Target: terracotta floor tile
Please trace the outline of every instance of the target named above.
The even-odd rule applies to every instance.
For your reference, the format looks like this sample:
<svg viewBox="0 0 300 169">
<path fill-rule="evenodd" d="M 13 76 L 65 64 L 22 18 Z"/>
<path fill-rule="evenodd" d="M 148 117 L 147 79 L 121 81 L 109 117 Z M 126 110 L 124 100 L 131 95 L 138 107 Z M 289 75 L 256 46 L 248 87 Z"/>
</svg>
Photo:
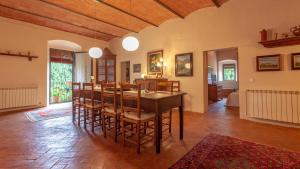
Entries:
<svg viewBox="0 0 300 169">
<path fill-rule="evenodd" d="M 184 118 L 184 141 L 178 140 L 178 113 L 174 113 L 173 126 L 173 130 L 172 134 L 163 140 L 161 154 L 157 155 L 154 150 L 154 146 L 150 145 L 143 147 L 140 155 L 136 155 L 136 149 L 128 144 L 125 148 L 120 142 L 115 144 L 112 138 L 105 139 L 102 134 L 101 130 L 97 129 L 94 134 L 72 124 L 71 117 L 65 117 L 38 122 L 31 122 L 26 119 L 23 112 L 14 113 L 7 115 L 0 116 L 0 168 L 18 168 L 61 169 L 63 168 L 72 169 L 166 169 L 179 159 L 206 135 L 212 132 L 231 136 L 250 141 L 273 146 L 294 151 L 300 151 L 300 129 L 282 127 L 264 124 L 256 123 L 244 120 L 240 120 L 236 109 L 227 109 L 218 103 L 210 106 L 211 113 L 201 114 L 186 112 Z"/>
</svg>

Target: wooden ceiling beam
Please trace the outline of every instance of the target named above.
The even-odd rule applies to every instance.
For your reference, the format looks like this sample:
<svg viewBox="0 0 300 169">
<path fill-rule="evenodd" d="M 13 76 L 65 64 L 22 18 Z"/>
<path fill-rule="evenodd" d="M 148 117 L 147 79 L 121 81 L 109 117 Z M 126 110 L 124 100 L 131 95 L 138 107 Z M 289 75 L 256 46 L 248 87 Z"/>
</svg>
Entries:
<svg viewBox="0 0 300 169">
<path fill-rule="evenodd" d="M 219 4 L 218 0 L 211 0 L 217 8 L 221 7 L 220 2 Z"/>
<path fill-rule="evenodd" d="M 184 19 L 184 16 L 174 10 L 170 7 L 165 4 L 159 0 L 153 0 L 163 7 L 177 16 L 183 19 Z"/>
<path fill-rule="evenodd" d="M 45 16 L 35 13 L 23 10 L 14 8 L 12 7 L 1 4 L 0 5 L 0 6 L 6 8 L 20 12 L 35 16 L 36 16 L 50 20 L 62 23 L 73 26 L 91 31 L 103 34 L 114 37 L 121 37 L 116 35 L 115 35 L 108 33 L 100 31 L 93 29 L 83 26 L 78 25 L 68 22 L 58 19 L 46 16 Z"/>
<path fill-rule="evenodd" d="M 63 9 L 69 12 L 77 14 L 88 18 L 91 19 L 102 22 L 106 24 L 120 28 L 128 31 L 138 33 L 136 30 L 131 29 L 118 25 L 114 24 L 110 22 L 105 21 L 95 17 L 93 17 L 83 13 L 70 9 L 57 4 L 44 0 L 40 0 L 40 1 L 56 7 Z"/>
<path fill-rule="evenodd" d="M 128 15 L 144 22 L 153 26 L 157 27 L 160 26 L 156 24 L 142 18 L 126 11 L 115 6 L 103 1 L 104 0 L 96 0 L 99 2 L 112 8 Z"/>
</svg>

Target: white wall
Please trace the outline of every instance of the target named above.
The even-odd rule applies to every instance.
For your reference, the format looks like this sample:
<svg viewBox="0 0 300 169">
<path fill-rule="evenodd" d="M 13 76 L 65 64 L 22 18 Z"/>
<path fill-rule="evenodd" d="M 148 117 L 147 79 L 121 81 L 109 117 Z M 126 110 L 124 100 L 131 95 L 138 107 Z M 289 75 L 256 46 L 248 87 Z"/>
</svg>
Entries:
<svg viewBox="0 0 300 169">
<path fill-rule="evenodd" d="M 102 41 L 95 40 L 81 36 L 35 25 L 0 17 L 0 52 L 6 52 L 7 50 L 11 50 L 11 53 L 22 52 L 24 53 L 30 51 L 32 54 L 41 57 L 30 62 L 24 58 L 12 57 L 4 56 L 0 56 L 0 87 L 22 87 L 26 86 L 37 85 L 39 89 L 39 94 L 38 98 L 41 104 L 41 105 L 45 106 L 47 103 L 47 79 L 48 49 L 47 42 L 50 40 L 65 40 L 73 42 L 81 46 L 84 51 L 88 50 L 92 46 L 96 45 L 104 48 L 109 44 Z"/>
<path fill-rule="evenodd" d="M 240 74 L 240 90 L 241 116 L 244 117 L 245 109 L 245 98 L 243 95 L 246 89 L 251 88 L 274 89 L 300 89 L 300 84 L 299 71 L 288 71 L 288 64 L 289 60 L 288 55 L 293 52 L 300 52 L 300 46 L 293 46 L 270 49 L 265 48 L 257 43 L 260 39 L 259 32 L 263 29 L 273 29 L 274 32 L 289 32 L 289 28 L 298 24 L 300 19 L 299 0 L 290 0 L 286 1 L 282 0 L 230 0 L 220 8 L 208 8 L 199 10 L 193 13 L 184 19 L 176 19 L 165 22 L 157 28 L 153 27 L 148 28 L 135 35 L 140 41 L 140 48 L 134 52 L 126 52 L 121 48 L 121 39 L 115 39 L 111 41 L 110 46 L 113 52 L 117 54 L 117 64 L 124 60 L 132 60 L 131 64 L 136 63 L 142 63 L 142 71 L 146 72 L 147 64 L 147 52 L 153 50 L 164 49 L 164 57 L 169 66 L 166 73 L 169 78 L 180 80 L 182 84 L 182 90 L 187 92 L 186 101 L 186 110 L 198 112 L 205 112 L 205 101 L 203 65 L 203 51 L 233 47 L 238 47 Z M 255 71 L 255 56 L 260 55 L 276 54 L 274 53 L 280 53 L 284 55 L 284 71 L 278 72 L 270 72 L 260 73 Z M 187 52 L 194 52 L 194 77 L 174 77 L 174 55 L 178 53 L 184 53 Z M 120 70 L 117 70 L 117 78 L 120 79 Z M 252 78 L 254 82 L 250 82 Z"/>
</svg>

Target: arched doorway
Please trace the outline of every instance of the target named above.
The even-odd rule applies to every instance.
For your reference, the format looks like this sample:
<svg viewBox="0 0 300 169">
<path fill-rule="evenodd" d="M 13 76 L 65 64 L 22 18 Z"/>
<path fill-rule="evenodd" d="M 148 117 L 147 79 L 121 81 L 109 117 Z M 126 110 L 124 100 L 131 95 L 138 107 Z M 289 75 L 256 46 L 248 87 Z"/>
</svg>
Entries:
<svg viewBox="0 0 300 169">
<path fill-rule="evenodd" d="M 74 78 L 75 56 L 75 52 L 81 51 L 81 46 L 73 42 L 68 41 L 64 40 L 48 40 L 49 58 L 48 79 L 49 91 L 48 89 L 49 95 L 48 100 L 50 104 L 63 103 L 72 101 L 72 93 L 71 88 L 72 82 Z"/>
</svg>

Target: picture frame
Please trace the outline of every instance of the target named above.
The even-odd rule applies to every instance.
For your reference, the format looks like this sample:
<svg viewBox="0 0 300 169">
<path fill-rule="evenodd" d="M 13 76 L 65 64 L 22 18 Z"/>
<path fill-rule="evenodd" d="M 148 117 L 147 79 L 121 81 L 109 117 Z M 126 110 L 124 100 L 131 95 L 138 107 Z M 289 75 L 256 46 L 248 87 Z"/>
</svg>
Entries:
<svg viewBox="0 0 300 169">
<path fill-rule="evenodd" d="M 183 53 L 179 54 L 176 54 L 175 57 L 175 76 L 193 76 L 193 53 Z"/>
<path fill-rule="evenodd" d="M 133 73 L 141 73 L 141 64 L 133 64 Z"/>
<path fill-rule="evenodd" d="M 291 66 L 292 70 L 300 70 L 300 53 L 292 53 L 291 56 Z"/>
<path fill-rule="evenodd" d="M 282 67 L 281 55 L 279 54 L 275 54 L 277 55 L 273 55 L 257 56 L 256 59 L 256 68 L 258 72 L 269 71 L 281 71 Z"/>
<path fill-rule="evenodd" d="M 161 73 L 162 75 L 163 71 L 163 67 L 160 67 L 156 64 L 159 63 L 163 57 L 163 50 L 158 50 L 156 51 L 152 51 L 147 53 L 147 70 L 149 75 L 151 75 L 159 73 Z"/>
</svg>

